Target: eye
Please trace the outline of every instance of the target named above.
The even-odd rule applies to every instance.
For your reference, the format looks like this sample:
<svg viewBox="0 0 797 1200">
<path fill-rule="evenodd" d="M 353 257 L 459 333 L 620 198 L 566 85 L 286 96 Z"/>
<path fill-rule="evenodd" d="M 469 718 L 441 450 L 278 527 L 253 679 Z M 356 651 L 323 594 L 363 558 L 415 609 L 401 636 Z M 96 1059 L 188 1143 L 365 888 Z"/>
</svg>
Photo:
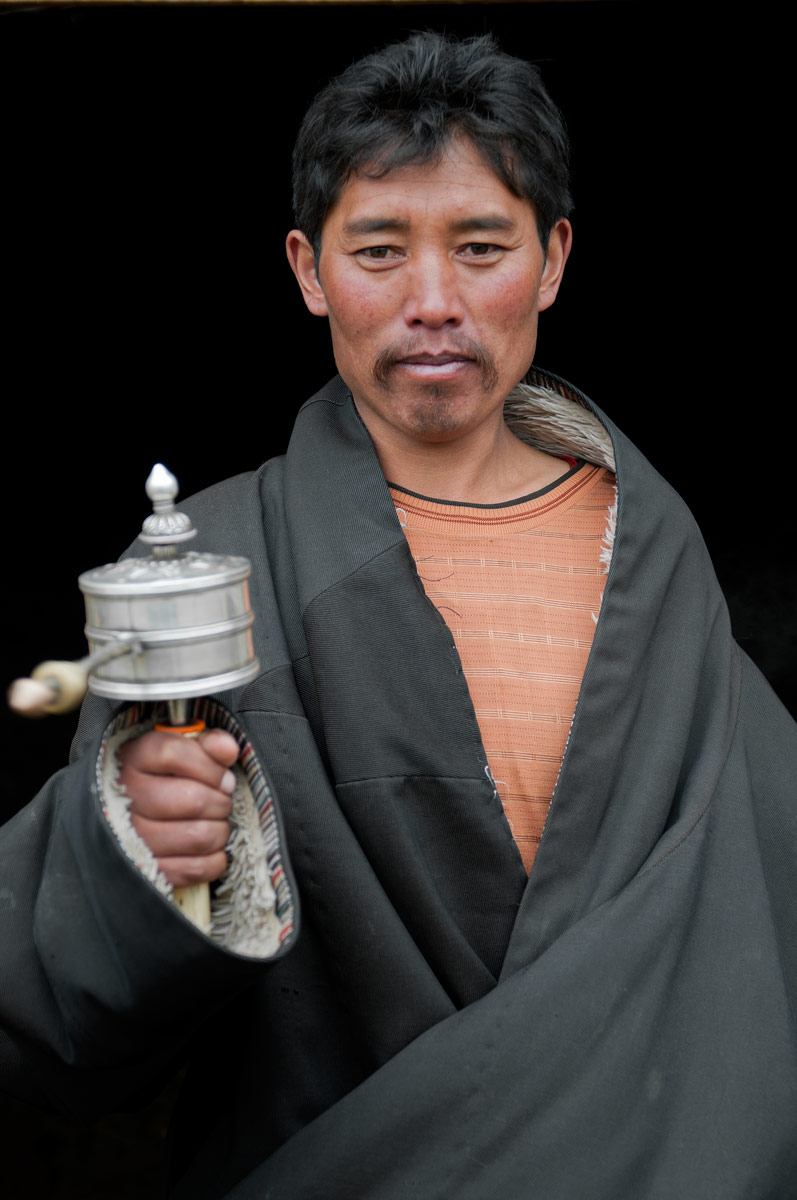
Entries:
<svg viewBox="0 0 797 1200">
<path fill-rule="evenodd" d="M 469 258 L 487 258 L 495 255 L 500 251 L 501 247 L 491 243 L 470 243 L 463 247 L 462 253 Z"/>
<path fill-rule="evenodd" d="M 357 254 L 369 261 L 376 262 L 383 262 L 400 256 L 400 252 L 393 247 L 381 245 L 382 246 L 372 246 L 363 248 L 357 251 Z"/>
<path fill-rule="evenodd" d="M 373 271 L 388 270 L 402 262 L 404 257 L 402 250 L 394 246 L 384 245 L 376 245 L 363 247 L 354 251 L 354 256 L 364 269 Z"/>
</svg>

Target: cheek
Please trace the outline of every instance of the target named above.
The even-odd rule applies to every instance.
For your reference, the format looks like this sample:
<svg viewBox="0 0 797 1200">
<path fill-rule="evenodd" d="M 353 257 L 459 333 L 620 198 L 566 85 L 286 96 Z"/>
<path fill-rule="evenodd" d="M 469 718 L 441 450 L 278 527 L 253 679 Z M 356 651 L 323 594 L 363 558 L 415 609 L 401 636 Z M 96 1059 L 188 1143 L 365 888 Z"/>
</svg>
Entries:
<svg viewBox="0 0 797 1200">
<path fill-rule="evenodd" d="M 343 297 L 328 296 L 331 328 L 348 341 L 358 341 L 362 343 L 375 335 L 385 325 L 385 317 L 381 306 L 368 289 L 352 287 Z"/>
<path fill-rule="evenodd" d="M 534 327 L 537 316 L 537 290 L 530 286 L 529 275 L 519 272 L 497 281 L 483 291 L 478 300 L 479 318 L 484 332 L 513 338 L 522 334 L 525 329 Z"/>
<path fill-rule="evenodd" d="M 503 289 L 500 300 L 502 316 L 507 327 L 512 328 L 522 327 L 527 323 L 536 319 L 537 311 L 537 290 L 529 287 L 529 282 L 527 278 L 516 278 Z"/>
</svg>

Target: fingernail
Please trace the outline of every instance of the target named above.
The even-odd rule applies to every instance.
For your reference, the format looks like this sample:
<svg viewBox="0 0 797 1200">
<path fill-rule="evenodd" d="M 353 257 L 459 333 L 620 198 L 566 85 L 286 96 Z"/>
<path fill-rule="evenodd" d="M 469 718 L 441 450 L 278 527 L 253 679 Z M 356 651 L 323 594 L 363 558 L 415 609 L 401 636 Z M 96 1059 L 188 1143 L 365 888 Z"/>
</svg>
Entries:
<svg viewBox="0 0 797 1200">
<path fill-rule="evenodd" d="M 236 784 L 236 777 L 232 770 L 228 769 L 222 778 L 220 786 L 221 790 L 230 795 L 234 792 Z"/>
</svg>

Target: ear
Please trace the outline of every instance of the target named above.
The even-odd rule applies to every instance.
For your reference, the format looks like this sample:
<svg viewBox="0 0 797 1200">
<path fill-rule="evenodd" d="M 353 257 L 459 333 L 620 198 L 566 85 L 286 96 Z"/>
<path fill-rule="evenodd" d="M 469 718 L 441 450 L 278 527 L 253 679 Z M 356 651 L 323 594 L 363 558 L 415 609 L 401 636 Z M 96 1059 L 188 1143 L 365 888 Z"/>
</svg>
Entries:
<svg viewBox="0 0 797 1200">
<path fill-rule="evenodd" d="M 328 311 L 325 297 L 317 274 L 313 249 L 305 235 L 300 230 L 292 230 L 287 236 L 286 249 L 289 262 L 299 284 L 306 304 L 311 313 L 320 316 L 328 316 Z"/>
<path fill-rule="evenodd" d="M 553 228 L 550 235 L 540 284 L 538 310 L 542 311 L 551 306 L 556 298 L 572 244 L 572 227 L 568 220 L 562 219 Z"/>
</svg>

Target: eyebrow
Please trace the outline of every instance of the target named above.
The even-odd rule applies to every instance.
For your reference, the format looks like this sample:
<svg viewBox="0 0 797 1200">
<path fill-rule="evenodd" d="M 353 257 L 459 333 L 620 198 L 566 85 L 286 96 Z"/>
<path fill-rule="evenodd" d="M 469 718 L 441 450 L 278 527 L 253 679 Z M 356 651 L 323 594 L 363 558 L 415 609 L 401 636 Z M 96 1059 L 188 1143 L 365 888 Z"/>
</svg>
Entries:
<svg viewBox="0 0 797 1200">
<path fill-rule="evenodd" d="M 411 222 L 397 218 L 375 216 L 356 219 L 345 223 L 343 232 L 348 235 L 355 236 L 384 232 L 406 233 L 410 231 Z M 515 220 L 500 214 L 486 214 L 486 215 L 468 217 L 454 223 L 451 227 L 451 231 L 458 234 L 487 231 L 510 232 L 517 228 Z"/>
<path fill-rule="evenodd" d="M 486 231 L 511 232 L 517 228 L 517 222 L 511 218 L 498 214 L 490 214 L 478 217 L 469 217 L 455 223 L 452 227 L 453 231 L 459 233 Z"/>
<path fill-rule="evenodd" d="M 410 222 L 400 219 L 376 217 L 372 218 L 362 218 L 346 222 L 344 226 L 344 233 L 355 236 L 387 231 L 392 232 L 408 232 L 410 228 Z"/>
</svg>

